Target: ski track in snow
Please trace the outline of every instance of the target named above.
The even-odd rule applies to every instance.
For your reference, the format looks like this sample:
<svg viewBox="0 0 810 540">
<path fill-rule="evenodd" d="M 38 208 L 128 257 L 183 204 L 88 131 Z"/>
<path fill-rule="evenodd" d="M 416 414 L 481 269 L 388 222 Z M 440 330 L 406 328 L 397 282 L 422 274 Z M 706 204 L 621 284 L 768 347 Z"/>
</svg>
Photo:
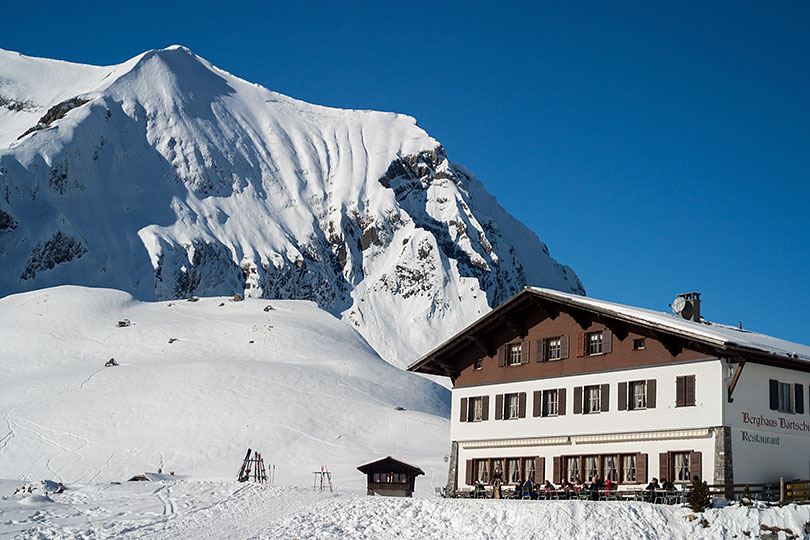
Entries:
<svg viewBox="0 0 810 540">
<path fill-rule="evenodd" d="M 81 383 L 79 385 L 79 389 L 83 389 L 86 384 L 92 379 L 100 372 L 105 369 L 106 369 L 106 367 L 102 367 L 93 372 L 90 376 Z"/>
<path fill-rule="evenodd" d="M 10 419 L 8 412 L 12 410 L 11 407 L 3 412 L 4 418 L 9 430 L 0 440 L 0 455 L 3 455 L 7 450 L 7 448 L 12 439 L 16 436 L 16 434 Z"/>
</svg>

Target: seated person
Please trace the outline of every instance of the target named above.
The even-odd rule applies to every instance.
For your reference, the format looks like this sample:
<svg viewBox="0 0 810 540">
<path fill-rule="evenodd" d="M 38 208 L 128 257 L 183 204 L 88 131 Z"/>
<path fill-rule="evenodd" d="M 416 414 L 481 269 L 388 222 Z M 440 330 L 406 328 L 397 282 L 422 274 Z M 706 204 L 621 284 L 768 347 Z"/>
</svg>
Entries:
<svg viewBox="0 0 810 540">
<path fill-rule="evenodd" d="M 599 490 L 603 489 L 604 485 L 603 481 L 598 476 L 594 476 L 591 483 L 588 487 L 588 489 L 591 495 L 591 500 L 598 500 L 599 496 Z"/>
<path fill-rule="evenodd" d="M 535 485 L 533 481 L 528 478 L 521 486 L 522 496 L 527 496 L 532 499 L 536 499 Z"/>
<path fill-rule="evenodd" d="M 655 490 L 660 490 L 661 486 L 658 483 L 658 478 L 653 478 L 649 484 L 645 487 L 646 500 L 649 502 L 653 502 L 655 497 Z"/>
<path fill-rule="evenodd" d="M 671 482 L 666 479 L 662 479 L 661 482 L 661 489 L 666 490 L 664 491 L 672 492 L 676 491 L 676 486 Z"/>
</svg>

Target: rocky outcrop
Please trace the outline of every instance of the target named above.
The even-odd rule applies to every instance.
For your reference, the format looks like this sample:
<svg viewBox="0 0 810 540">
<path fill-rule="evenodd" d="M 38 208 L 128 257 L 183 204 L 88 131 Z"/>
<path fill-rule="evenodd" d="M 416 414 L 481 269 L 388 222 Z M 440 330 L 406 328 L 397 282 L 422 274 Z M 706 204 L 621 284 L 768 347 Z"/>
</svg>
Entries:
<svg viewBox="0 0 810 540">
<path fill-rule="evenodd" d="M 64 117 L 69 111 L 90 101 L 89 99 L 83 98 L 78 96 L 57 104 L 50 108 L 43 117 L 41 117 L 37 124 L 26 131 L 18 137 L 18 140 L 33 132 L 47 128 L 54 122 Z"/>
<path fill-rule="evenodd" d="M 61 231 L 57 231 L 45 243 L 37 242 L 20 276 L 22 280 L 32 280 L 41 272 L 52 269 L 58 265 L 80 258 L 87 253 L 87 249 L 77 240 Z"/>
<path fill-rule="evenodd" d="M 0 209 L 0 232 L 14 230 L 18 224 L 16 220 L 14 220 L 12 216 L 6 212 Z"/>
</svg>

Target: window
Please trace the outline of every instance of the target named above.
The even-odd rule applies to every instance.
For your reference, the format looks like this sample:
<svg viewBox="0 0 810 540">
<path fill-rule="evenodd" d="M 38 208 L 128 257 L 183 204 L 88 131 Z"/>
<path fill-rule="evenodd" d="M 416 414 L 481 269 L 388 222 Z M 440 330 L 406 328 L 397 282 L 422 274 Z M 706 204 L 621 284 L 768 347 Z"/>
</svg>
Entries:
<svg viewBox="0 0 810 540">
<path fill-rule="evenodd" d="M 614 483 L 618 483 L 618 456 L 614 455 L 608 455 L 603 457 L 603 469 L 602 476 L 603 480 L 609 479 Z"/>
<path fill-rule="evenodd" d="M 603 350 L 603 332 L 599 331 L 586 334 L 586 345 L 587 355 L 595 355 L 602 354 Z"/>
<path fill-rule="evenodd" d="M 584 393 L 583 412 L 587 414 L 601 411 L 600 390 L 600 386 L 595 385 L 593 386 L 588 386 L 584 387 Z M 589 476 L 585 478 L 591 478 Z"/>
<path fill-rule="evenodd" d="M 646 347 L 645 338 L 637 338 L 633 340 L 633 350 L 642 350 L 646 349 Z"/>
<path fill-rule="evenodd" d="M 635 381 L 629 383 L 629 391 L 630 389 L 628 408 L 632 410 L 641 409 L 645 409 L 647 406 L 647 385 L 646 381 Z"/>
<path fill-rule="evenodd" d="M 523 480 L 529 479 L 533 480 L 535 477 L 535 458 L 525 458 L 523 464 L 524 462 L 524 473 Z"/>
<path fill-rule="evenodd" d="M 805 393 L 803 384 L 793 383 L 788 383 L 775 380 L 769 380 L 770 390 L 770 409 L 782 412 L 804 414 L 804 409 Z"/>
<path fill-rule="evenodd" d="M 522 348 L 522 343 L 508 345 L 507 353 L 508 351 L 508 363 L 510 366 L 519 365 L 521 364 Z"/>
<path fill-rule="evenodd" d="M 543 395 L 542 416 L 545 417 L 558 415 L 558 390 L 555 389 L 551 390 L 547 390 L 543 391 Z"/>
<path fill-rule="evenodd" d="M 505 419 L 513 419 L 519 417 L 519 405 L 520 401 L 519 398 L 519 394 L 505 394 Z"/>
<path fill-rule="evenodd" d="M 483 366 L 483 364 L 482 359 L 477 359 L 474 363 L 474 370 L 482 370 Z"/>
<path fill-rule="evenodd" d="M 689 464 L 689 460 L 690 452 L 673 452 L 671 456 L 673 467 L 673 475 L 672 482 L 689 482 L 690 478 L 689 473 L 690 469 Z"/>
<path fill-rule="evenodd" d="M 489 480 L 488 469 L 488 460 L 475 460 L 475 478 L 479 483 L 487 484 Z"/>
<path fill-rule="evenodd" d="M 579 457 L 567 457 L 565 462 L 566 464 L 566 472 L 565 476 L 566 480 L 572 483 L 577 483 L 579 480 L 579 464 L 580 460 Z"/>
<path fill-rule="evenodd" d="M 470 405 L 471 415 L 470 421 L 474 422 L 478 422 L 483 420 L 483 397 L 474 397 L 469 400 Z"/>
<path fill-rule="evenodd" d="M 545 355 L 544 356 L 547 361 L 551 361 L 560 360 L 562 357 L 562 350 L 561 337 L 556 337 L 544 340 Z"/>
<path fill-rule="evenodd" d="M 778 388 L 778 410 L 781 412 L 793 412 L 793 409 L 791 401 L 791 383 L 784 383 L 780 382 Z"/>
<path fill-rule="evenodd" d="M 676 377 L 676 406 L 680 407 L 685 406 L 695 406 L 695 375 L 690 375 L 688 376 Z"/>
<path fill-rule="evenodd" d="M 507 471 L 505 477 L 507 483 L 511 483 L 516 484 L 521 481 L 521 475 L 520 458 L 511 458 L 507 460 Z"/>
<path fill-rule="evenodd" d="M 609 479 L 614 483 L 638 483 L 647 480 L 644 478 L 640 478 L 637 472 L 637 462 L 638 454 L 604 454 L 602 455 L 567 456 L 562 456 L 561 463 L 563 469 L 561 477 L 570 482 L 574 483 L 580 480 L 587 483 L 591 481 L 594 476 L 599 476 L 603 479 Z M 644 463 L 646 463 L 646 457 L 644 457 Z"/>
<path fill-rule="evenodd" d="M 594 477 L 598 475 L 598 470 L 599 456 L 584 456 L 584 465 L 585 481 L 590 482 Z"/>
<path fill-rule="evenodd" d="M 622 482 L 629 483 L 636 483 L 636 454 L 630 454 L 621 456 L 622 472 Z"/>
</svg>

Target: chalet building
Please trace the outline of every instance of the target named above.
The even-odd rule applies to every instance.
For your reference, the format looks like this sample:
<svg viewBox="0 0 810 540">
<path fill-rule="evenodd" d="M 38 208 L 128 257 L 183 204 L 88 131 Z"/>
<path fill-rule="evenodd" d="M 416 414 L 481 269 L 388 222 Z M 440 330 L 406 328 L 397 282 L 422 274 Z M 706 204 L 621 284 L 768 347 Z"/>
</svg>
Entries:
<svg viewBox="0 0 810 540">
<path fill-rule="evenodd" d="M 681 295 L 672 305 L 679 315 L 647 310 L 541 288 L 525 289 L 408 367 L 412 371 L 452 378 L 451 451 L 448 490 L 471 488 L 476 481 L 488 483 L 496 467 L 502 471 L 506 485 L 529 477 L 538 482 L 586 481 L 596 475 L 634 489 L 655 477 L 685 483 L 695 476 L 713 483 L 755 483 L 810 476 L 810 347 L 703 320 L 700 314 L 700 294 Z"/>
<path fill-rule="evenodd" d="M 358 470 L 367 475 L 367 495 L 374 495 L 402 497 L 411 497 L 414 490 L 416 476 L 424 475 L 423 471 L 419 468 L 388 456 L 381 459 L 358 466 Z"/>
</svg>

